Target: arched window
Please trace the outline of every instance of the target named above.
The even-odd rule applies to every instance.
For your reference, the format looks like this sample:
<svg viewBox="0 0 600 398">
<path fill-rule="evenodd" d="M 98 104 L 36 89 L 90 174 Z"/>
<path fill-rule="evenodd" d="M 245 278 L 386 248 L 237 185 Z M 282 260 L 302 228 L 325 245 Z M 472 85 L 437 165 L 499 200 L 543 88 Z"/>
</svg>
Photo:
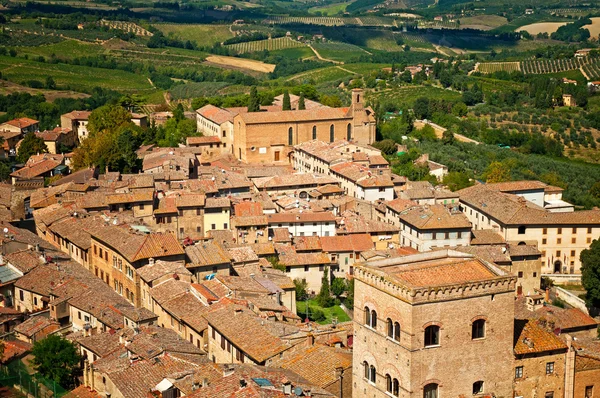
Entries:
<svg viewBox="0 0 600 398">
<path fill-rule="evenodd" d="M 347 140 L 350 141 L 352 140 L 352 127 L 350 123 L 348 123 L 347 128 Z"/>
<path fill-rule="evenodd" d="M 392 394 L 395 396 L 399 396 L 399 383 L 398 379 L 394 378 L 392 384 Z"/>
<path fill-rule="evenodd" d="M 372 365 L 370 365 L 370 370 L 369 381 L 373 383 L 376 383 L 376 368 Z"/>
<path fill-rule="evenodd" d="M 485 336 L 485 323 L 486 323 L 484 319 L 477 319 L 479 320 L 475 320 L 472 324 L 472 339 L 477 339 L 486 337 Z"/>
<path fill-rule="evenodd" d="M 394 325 L 394 332 L 393 339 L 397 341 L 400 341 L 400 324 L 397 322 L 395 322 Z"/>
<path fill-rule="evenodd" d="M 377 324 L 377 314 L 375 310 L 372 310 L 371 313 L 371 322 L 370 326 L 374 329 L 376 328 Z"/>
<path fill-rule="evenodd" d="M 313 125 L 312 132 L 312 139 L 315 140 L 317 139 L 317 129 L 316 124 L 314 127 Z"/>
<path fill-rule="evenodd" d="M 334 126 L 332 123 L 330 126 L 330 142 L 334 142 Z"/>
<path fill-rule="evenodd" d="M 365 379 L 369 379 L 370 372 L 369 371 L 369 366 L 367 362 L 365 360 L 363 363 L 364 373 L 364 377 Z"/>
<path fill-rule="evenodd" d="M 473 395 L 483 394 L 484 392 L 484 382 L 482 381 L 475 381 L 477 382 L 473 383 Z"/>
<path fill-rule="evenodd" d="M 393 339 L 394 337 L 394 326 L 392 320 L 389 318 L 388 317 L 386 322 L 387 326 L 387 335 L 388 337 Z"/>
<path fill-rule="evenodd" d="M 370 326 L 371 322 L 371 312 L 369 308 L 367 307 L 366 306 L 364 310 L 365 322 L 364 320 L 365 325 Z"/>
<path fill-rule="evenodd" d="M 288 145 L 293 145 L 293 129 L 291 126 L 288 131 Z"/>
<path fill-rule="evenodd" d="M 386 390 L 388 393 L 392 393 L 392 379 L 390 375 L 388 374 L 386 374 Z"/>
<path fill-rule="evenodd" d="M 434 383 L 432 383 L 425 386 L 424 389 L 423 397 L 426 398 L 437 398 L 438 396 L 438 385 Z"/>
<path fill-rule="evenodd" d="M 428 326 L 425 330 L 424 337 L 424 343 L 425 347 L 439 345 L 439 326 L 434 325 L 430 325 L 432 326 Z"/>
</svg>

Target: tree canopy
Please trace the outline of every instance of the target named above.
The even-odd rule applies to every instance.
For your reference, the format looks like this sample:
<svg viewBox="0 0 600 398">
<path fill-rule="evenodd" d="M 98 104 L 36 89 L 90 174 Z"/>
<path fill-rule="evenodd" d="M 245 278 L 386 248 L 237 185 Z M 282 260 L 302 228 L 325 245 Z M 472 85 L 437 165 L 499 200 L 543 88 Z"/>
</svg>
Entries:
<svg viewBox="0 0 600 398">
<path fill-rule="evenodd" d="M 141 165 L 136 153 L 143 138 L 142 129 L 131 122 L 131 114 L 124 108 L 118 105 L 105 105 L 93 111 L 89 118 L 88 126 L 89 136 L 74 152 L 73 162 L 75 169 L 97 166 L 103 171 L 107 166 L 110 171 L 133 172 L 138 170 Z"/>
<path fill-rule="evenodd" d="M 22 163 L 24 163 L 33 155 L 41 153 L 47 153 L 48 149 L 42 138 L 37 136 L 35 133 L 27 133 L 23 139 L 18 149 L 18 153 L 17 160 Z"/>
<path fill-rule="evenodd" d="M 591 307 L 600 307 L 600 239 L 595 239 L 588 249 L 582 251 L 580 255 L 582 278 L 582 284 L 586 291 L 586 304 Z"/>
<path fill-rule="evenodd" d="M 35 342 L 32 349 L 32 353 L 34 357 L 32 362 L 35 370 L 39 372 L 44 376 L 56 382 L 64 387 L 70 386 L 73 382 L 74 374 L 79 365 L 80 357 L 74 345 L 69 341 L 58 335 L 50 335 L 44 339 Z"/>
</svg>

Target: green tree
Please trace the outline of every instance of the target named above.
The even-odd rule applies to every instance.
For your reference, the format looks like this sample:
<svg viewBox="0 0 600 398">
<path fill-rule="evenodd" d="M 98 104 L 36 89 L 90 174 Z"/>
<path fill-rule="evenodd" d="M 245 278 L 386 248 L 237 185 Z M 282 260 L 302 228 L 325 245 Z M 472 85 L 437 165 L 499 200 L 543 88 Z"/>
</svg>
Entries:
<svg viewBox="0 0 600 398">
<path fill-rule="evenodd" d="M 44 376 L 52 380 L 65 387 L 68 387 L 73 384 L 74 374 L 79 365 L 80 357 L 74 344 L 59 335 L 50 335 L 44 339 L 35 342 L 32 349 L 32 353 L 34 357 L 32 362 L 35 369 Z"/>
<path fill-rule="evenodd" d="M 346 291 L 347 287 L 345 280 L 342 278 L 334 278 L 332 282 L 331 289 L 332 292 L 334 296 L 338 297 L 344 293 Z"/>
<path fill-rule="evenodd" d="M 56 84 L 54 80 L 51 76 L 47 76 L 45 83 L 45 87 L 48 89 L 56 89 Z"/>
<path fill-rule="evenodd" d="M 282 108 L 284 111 L 287 110 L 291 110 L 291 105 L 290 96 L 288 90 L 285 90 L 283 94 L 283 101 Z"/>
<path fill-rule="evenodd" d="M 473 185 L 474 184 L 466 173 L 460 172 L 450 172 L 443 178 L 443 183 L 452 191 L 456 191 Z"/>
<path fill-rule="evenodd" d="M 453 105 L 452 110 L 452 114 L 456 116 L 462 117 L 466 116 L 468 112 L 468 108 L 465 103 L 461 102 L 458 102 Z"/>
<path fill-rule="evenodd" d="M 318 304 L 322 307 L 331 307 L 333 303 L 333 300 L 331 296 L 329 280 L 329 268 L 325 267 L 323 274 L 322 280 L 322 284 L 319 292 L 316 298 Z"/>
<path fill-rule="evenodd" d="M 103 171 L 107 166 L 111 171 L 130 172 L 136 172 L 139 168 L 136 151 L 144 138 L 143 131 L 131 122 L 131 115 L 126 109 L 118 105 L 106 105 L 93 111 L 90 116 L 88 126 L 89 136 L 74 152 L 73 163 L 76 170 L 84 167 L 97 166 Z"/>
<path fill-rule="evenodd" d="M 301 279 L 297 278 L 293 280 L 293 282 L 295 287 L 296 295 L 296 300 L 299 301 L 305 301 L 308 296 L 307 289 L 308 285 L 306 281 L 306 279 Z"/>
<path fill-rule="evenodd" d="M 268 257 L 267 258 L 267 259 L 273 268 L 281 271 L 284 272 L 286 271 L 286 267 L 279 262 L 279 258 L 277 255 L 273 255 Z M 298 298 L 298 293 L 297 295 L 297 300 Z M 294 284 L 296 283 L 294 280 Z"/>
<path fill-rule="evenodd" d="M 490 163 L 485 172 L 485 176 L 486 182 L 490 183 L 494 183 L 511 181 L 511 177 L 510 168 L 505 164 L 501 162 L 497 161 Z"/>
<path fill-rule="evenodd" d="M 259 112 L 260 110 L 260 104 L 259 100 L 256 86 L 252 86 L 250 92 L 248 103 L 248 112 Z"/>
<path fill-rule="evenodd" d="M 408 70 L 404 70 L 400 75 L 400 79 L 402 82 L 411 83 L 412 81 L 412 75 L 410 71 Z"/>
<path fill-rule="evenodd" d="M 42 138 L 37 136 L 35 133 L 31 132 L 26 134 L 19 147 L 18 152 L 17 161 L 21 163 L 25 163 L 32 156 L 41 153 L 47 153 L 48 149 Z"/>
<path fill-rule="evenodd" d="M 582 251 L 580 255 L 582 279 L 582 284 L 586 291 L 585 301 L 588 306 L 593 307 L 600 307 L 600 239 L 595 239 L 588 249 Z"/>
<path fill-rule="evenodd" d="M 597 182 L 593 184 L 589 191 L 591 195 L 595 198 L 600 199 L 600 182 Z"/>
<path fill-rule="evenodd" d="M 429 100 L 427 97 L 420 97 L 415 100 L 415 102 L 413 106 L 413 110 L 414 114 L 417 119 L 424 119 L 430 117 Z"/>
<path fill-rule="evenodd" d="M 304 94 L 305 93 L 301 92 L 299 97 L 298 106 L 298 110 L 304 110 L 306 109 L 305 102 Z"/>
<path fill-rule="evenodd" d="M 446 145 L 450 145 L 455 143 L 456 142 L 454 134 L 450 129 L 447 129 L 447 130 L 443 132 L 442 139 L 443 144 Z"/>
<path fill-rule="evenodd" d="M 354 279 L 350 279 L 347 284 L 347 294 L 346 299 L 344 303 L 347 308 L 351 310 L 354 308 Z"/>
<path fill-rule="evenodd" d="M 377 141 L 372 144 L 372 146 L 382 151 L 384 154 L 389 155 L 393 155 L 397 150 L 397 146 L 394 140 L 390 139 L 385 139 L 381 141 Z"/>
</svg>

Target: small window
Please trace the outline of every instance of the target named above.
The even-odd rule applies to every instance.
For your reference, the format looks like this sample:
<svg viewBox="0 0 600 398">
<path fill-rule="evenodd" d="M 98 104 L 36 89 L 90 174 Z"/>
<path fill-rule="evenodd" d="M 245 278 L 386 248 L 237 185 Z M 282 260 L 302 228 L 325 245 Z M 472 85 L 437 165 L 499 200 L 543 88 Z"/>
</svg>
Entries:
<svg viewBox="0 0 600 398">
<path fill-rule="evenodd" d="M 515 378 L 518 379 L 522 378 L 523 376 L 523 366 L 519 366 L 515 368 Z"/>
<path fill-rule="evenodd" d="M 485 336 L 485 320 L 483 319 L 477 319 L 479 320 L 474 321 L 472 325 L 472 339 L 477 339 L 484 338 Z"/>
<path fill-rule="evenodd" d="M 399 395 L 399 383 L 398 379 L 394 378 L 392 382 L 392 395 L 396 396 L 397 398 Z"/>
<path fill-rule="evenodd" d="M 432 383 L 425 386 L 423 392 L 423 397 L 426 398 L 438 398 L 438 385 L 434 383 Z"/>
<path fill-rule="evenodd" d="M 426 327 L 424 334 L 425 346 L 425 347 L 434 346 L 440 345 L 439 344 L 439 330 L 440 330 L 439 326 L 433 325 Z"/>
<path fill-rule="evenodd" d="M 484 390 L 484 382 L 482 381 L 475 381 L 477 382 L 473 383 L 473 395 L 483 394 Z"/>
<path fill-rule="evenodd" d="M 557 230 L 557 234 L 562 234 L 562 228 L 558 228 Z"/>
<path fill-rule="evenodd" d="M 519 226 L 518 229 L 518 234 L 525 234 L 526 232 L 526 226 Z"/>
<path fill-rule="evenodd" d="M 576 251 L 575 250 L 571 250 L 571 257 L 575 257 L 576 255 Z"/>
<path fill-rule="evenodd" d="M 592 398 L 593 396 L 593 387 L 595 386 L 586 386 L 585 389 L 585 398 Z"/>
<path fill-rule="evenodd" d="M 293 145 L 293 129 L 291 126 L 288 131 L 288 145 L 291 146 Z"/>
<path fill-rule="evenodd" d="M 547 238 L 543 238 L 542 241 L 542 243 L 543 245 L 547 244 Z"/>
<path fill-rule="evenodd" d="M 352 127 L 350 123 L 348 123 L 347 126 L 347 141 L 351 141 L 352 139 Z"/>
<path fill-rule="evenodd" d="M 561 238 L 557 238 L 557 244 L 560 244 L 558 245 L 562 244 L 562 239 Z"/>
<path fill-rule="evenodd" d="M 392 392 L 392 379 L 390 375 L 388 374 L 387 373 L 385 377 L 386 379 L 386 391 L 391 394 Z"/>
<path fill-rule="evenodd" d="M 546 374 L 553 374 L 554 372 L 554 362 L 550 362 L 546 363 Z"/>
<path fill-rule="evenodd" d="M 315 140 L 317 139 L 317 127 L 315 126 L 313 126 L 312 131 L 312 139 Z"/>
<path fill-rule="evenodd" d="M 376 383 L 376 369 L 372 364 L 370 367 L 370 371 L 369 380 L 371 383 Z"/>
<path fill-rule="evenodd" d="M 554 398 L 554 392 L 552 391 L 547 392 L 545 394 L 545 398 Z"/>
<path fill-rule="evenodd" d="M 577 228 L 575 227 L 572 228 L 572 233 L 575 234 L 577 233 Z"/>
<path fill-rule="evenodd" d="M 547 228 L 543 228 L 543 235 L 546 235 L 547 233 Z"/>
<path fill-rule="evenodd" d="M 518 274 L 518 278 L 523 278 L 523 271 L 519 271 Z"/>
<path fill-rule="evenodd" d="M 334 136 L 335 134 L 335 129 L 333 124 L 331 124 L 330 127 L 330 142 L 334 142 L 335 138 Z"/>
</svg>

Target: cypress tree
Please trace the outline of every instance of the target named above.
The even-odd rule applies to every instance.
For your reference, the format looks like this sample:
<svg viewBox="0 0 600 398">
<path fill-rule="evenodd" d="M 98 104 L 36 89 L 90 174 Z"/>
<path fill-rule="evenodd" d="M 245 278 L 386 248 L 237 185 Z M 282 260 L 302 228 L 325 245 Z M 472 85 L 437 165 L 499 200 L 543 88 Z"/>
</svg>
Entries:
<svg viewBox="0 0 600 398">
<path fill-rule="evenodd" d="M 252 86 L 250 92 L 249 100 L 248 105 L 248 112 L 256 112 L 260 111 L 260 103 L 258 98 L 257 89 L 255 86 Z"/>
<path fill-rule="evenodd" d="M 298 110 L 305 110 L 305 99 L 304 94 L 302 91 L 300 94 L 298 105 Z"/>
<path fill-rule="evenodd" d="M 289 94 L 288 90 L 285 90 L 283 96 L 283 110 L 291 110 L 291 103 Z"/>
</svg>

